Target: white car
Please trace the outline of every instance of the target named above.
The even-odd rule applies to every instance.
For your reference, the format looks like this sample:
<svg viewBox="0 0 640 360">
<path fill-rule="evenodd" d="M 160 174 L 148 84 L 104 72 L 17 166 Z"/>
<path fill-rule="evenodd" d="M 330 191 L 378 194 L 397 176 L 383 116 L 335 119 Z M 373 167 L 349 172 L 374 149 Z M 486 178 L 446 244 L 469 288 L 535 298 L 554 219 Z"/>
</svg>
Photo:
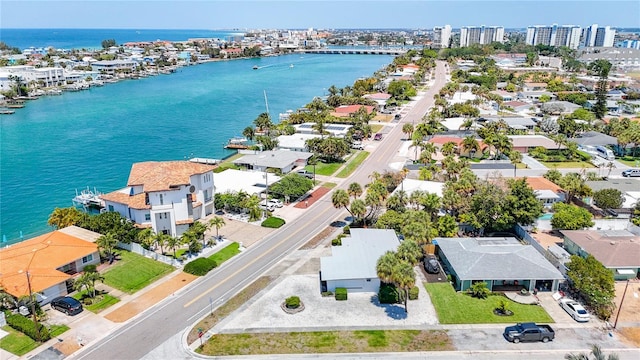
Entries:
<svg viewBox="0 0 640 360">
<path fill-rule="evenodd" d="M 574 320 L 580 322 L 586 322 L 590 320 L 590 315 L 582 305 L 575 301 L 571 299 L 564 298 L 560 300 L 560 306 L 570 315 L 571 315 Z"/>
<path fill-rule="evenodd" d="M 262 200 L 259 205 L 260 209 L 270 211 L 268 212 L 272 212 L 275 210 L 275 206 L 265 200 Z"/>
<path fill-rule="evenodd" d="M 283 202 L 277 199 L 269 199 L 267 203 L 267 205 L 272 205 L 273 207 L 282 208 L 283 206 Z"/>
</svg>

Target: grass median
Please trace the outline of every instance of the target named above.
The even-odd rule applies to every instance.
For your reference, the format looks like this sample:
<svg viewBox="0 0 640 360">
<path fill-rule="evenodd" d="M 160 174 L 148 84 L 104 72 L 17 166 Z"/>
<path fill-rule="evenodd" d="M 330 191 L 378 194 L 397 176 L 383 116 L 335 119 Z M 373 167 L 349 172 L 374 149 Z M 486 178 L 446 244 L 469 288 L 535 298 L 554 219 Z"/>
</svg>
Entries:
<svg viewBox="0 0 640 360">
<path fill-rule="evenodd" d="M 442 351 L 453 350 L 453 346 L 445 331 L 437 330 L 362 330 L 358 331 L 331 331 L 309 332 L 271 333 L 217 334 L 212 337 L 202 346 L 197 349 L 198 353 L 210 356 L 278 354 L 327 353 L 356 353 L 389 352 Z"/>
<path fill-rule="evenodd" d="M 366 151 L 361 151 L 354 155 L 345 166 L 336 176 L 340 178 L 345 178 L 351 175 L 351 173 L 357 169 L 363 161 L 367 158 L 370 153 Z"/>
</svg>

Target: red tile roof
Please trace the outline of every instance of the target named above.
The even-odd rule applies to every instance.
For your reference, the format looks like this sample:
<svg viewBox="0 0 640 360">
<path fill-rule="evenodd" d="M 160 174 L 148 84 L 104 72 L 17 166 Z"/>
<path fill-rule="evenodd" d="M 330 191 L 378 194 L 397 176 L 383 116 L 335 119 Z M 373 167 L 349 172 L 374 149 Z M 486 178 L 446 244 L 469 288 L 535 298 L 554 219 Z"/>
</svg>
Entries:
<svg viewBox="0 0 640 360">
<path fill-rule="evenodd" d="M 360 108 L 364 107 L 369 115 L 370 114 L 372 113 L 374 108 L 373 106 L 361 105 L 343 105 L 338 107 L 334 110 L 335 113 L 344 114 L 351 114 L 357 112 Z"/>
<path fill-rule="evenodd" d="M 214 166 L 190 162 L 191 161 L 175 161 L 155 162 L 151 161 L 133 164 L 127 185 L 130 186 L 142 185 L 145 192 L 168 190 L 184 185 L 190 185 L 190 176 L 199 174 L 203 174 L 214 169 Z"/>
<path fill-rule="evenodd" d="M 108 193 L 100 196 L 101 199 L 109 201 L 126 205 L 130 208 L 135 209 L 149 209 L 152 207 L 148 204 L 146 204 L 146 193 L 141 193 L 131 196 L 127 194 L 123 193 L 119 191 Z"/>
</svg>

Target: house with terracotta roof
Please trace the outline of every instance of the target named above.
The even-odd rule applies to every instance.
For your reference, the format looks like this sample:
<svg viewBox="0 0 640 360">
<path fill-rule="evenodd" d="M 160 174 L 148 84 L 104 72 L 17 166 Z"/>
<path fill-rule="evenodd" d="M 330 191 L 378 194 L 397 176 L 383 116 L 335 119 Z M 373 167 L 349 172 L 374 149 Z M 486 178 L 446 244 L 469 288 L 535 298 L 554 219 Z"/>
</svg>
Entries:
<svg viewBox="0 0 640 360">
<path fill-rule="evenodd" d="M 357 105 L 342 105 L 335 108 L 332 115 L 338 117 L 348 117 L 355 113 L 364 107 L 368 115 L 372 114 L 375 108 L 374 106 L 355 104 Z"/>
<path fill-rule="evenodd" d="M 151 161 L 133 164 L 126 187 L 121 189 L 101 196 L 105 203 L 105 208 L 109 211 L 116 211 L 142 228 L 151 228 L 157 233 L 164 233 L 176 237 L 181 235 L 195 221 L 214 212 L 214 195 L 213 166 L 186 161 L 169 161 L 159 162 Z"/>
<path fill-rule="evenodd" d="M 628 231 L 624 230 L 561 230 L 564 248 L 571 254 L 587 258 L 588 254 L 593 256 L 608 269 L 613 272 L 615 280 L 623 280 L 637 278 L 640 274 L 640 236 L 635 235 Z"/>
<path fill-rule="evenodd" d="M 377 104 L 378 109 L 381 110 L 385 108 L 386 104 L 386 103 L 391 97 L 391 95 L 387 93 L 372 93 L 374 94 L 369 94 L 363 95 L 363 98 L 375 101 Z"/>
<path fill-rule="evenodd" d="M 542 202 L 544 206 L 548 208 L 552 206 L 555 202 L 563 202 L 565 199 L 565 193 L 562 188 L 557 185 L 551 181 L 543 177 L 526 177 L 525 179 L 530 188 L 535 192 L 536 198 Z"/>
<path fill-rule="evenodd" d="M 28 296 L 30 292 L 36 294 L 36 297 L 41 304 L 49 303 L 53 298 L 67 294 L 73 285 L 71 280 L 76 273 L 80 272 L 88 265 L 101 263 L 98 248 L 94 241 L 101 235 L 87 230 L 78 232 L 73 236 L 71 231 L 58 230 L 0 249 L 0 286 L 9 294 L 15 297 Z M 89 236 L 82 235 L 90 232 Z"/>
</svg>

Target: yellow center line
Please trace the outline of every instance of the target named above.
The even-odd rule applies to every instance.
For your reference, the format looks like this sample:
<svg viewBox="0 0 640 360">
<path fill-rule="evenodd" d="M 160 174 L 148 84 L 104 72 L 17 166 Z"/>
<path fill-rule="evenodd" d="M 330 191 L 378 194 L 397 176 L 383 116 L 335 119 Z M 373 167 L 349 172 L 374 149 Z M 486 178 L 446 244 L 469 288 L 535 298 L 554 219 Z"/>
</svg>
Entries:
<svg viewBox="0 0 640 360">
<path fill-rule="evenodd" d="M 185 309 L 219 287 L 253 264 L 257 261 L 265 256 L 274 250 L 288 240 L 304 229 L 304 227 L 300 227 L 300 228 L 282 240 L 274 246 L 249 262 L 244 266 L 223 280 L 196 297 L 184 305 Z M 323 215 L 333 208 L 327 208 L 312 219 L 307 223 L 311 223 L 316 220 Z"/>
</svg>

